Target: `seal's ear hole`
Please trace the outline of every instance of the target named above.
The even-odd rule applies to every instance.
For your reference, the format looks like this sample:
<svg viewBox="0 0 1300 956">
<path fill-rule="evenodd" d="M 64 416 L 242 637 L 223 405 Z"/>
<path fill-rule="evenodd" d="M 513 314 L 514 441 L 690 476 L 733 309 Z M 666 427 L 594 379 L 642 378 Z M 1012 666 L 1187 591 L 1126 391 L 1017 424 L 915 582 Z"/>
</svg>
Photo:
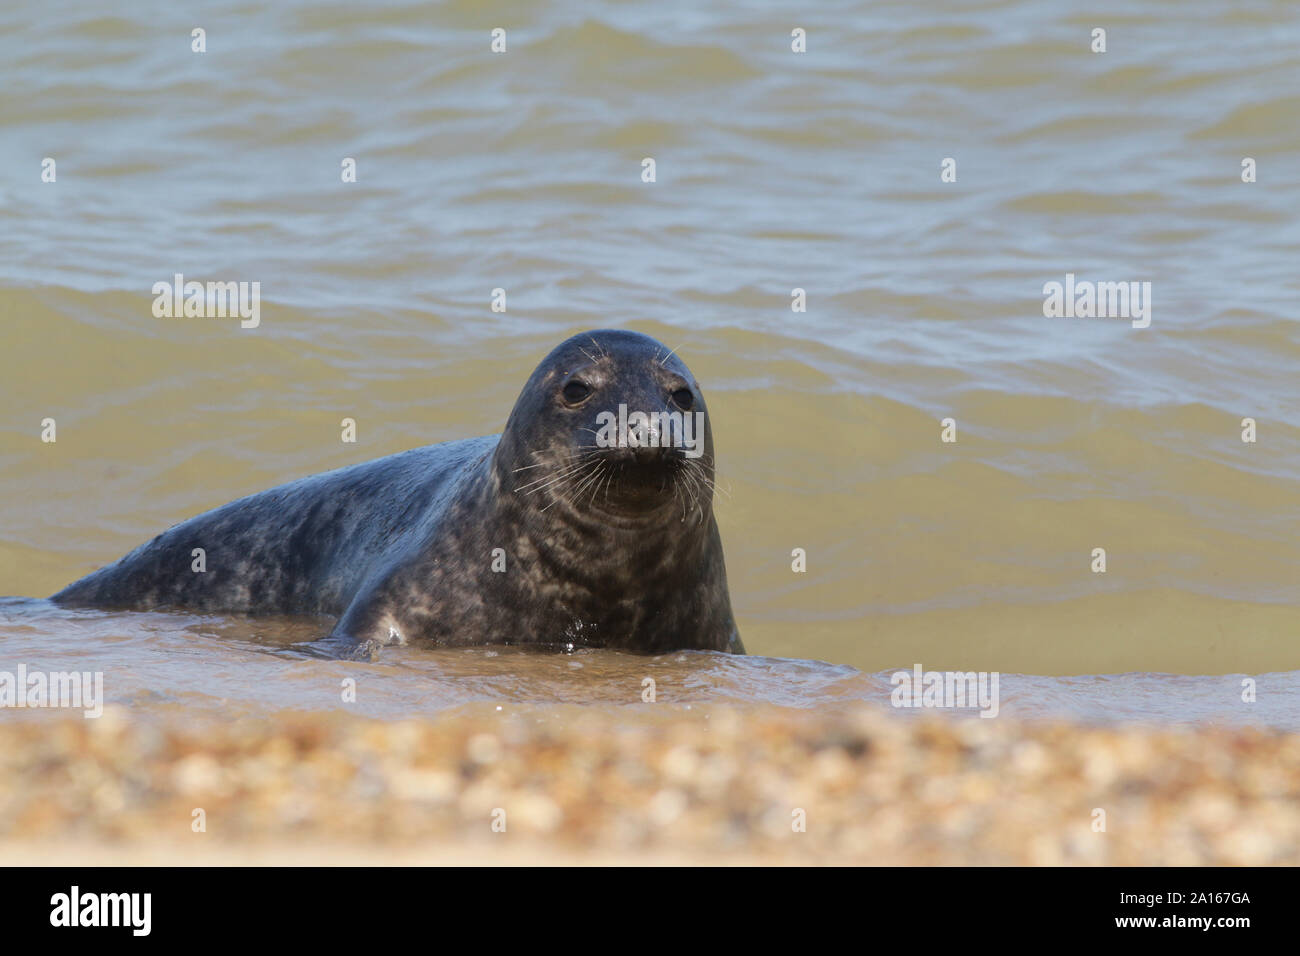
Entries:
<svg viewBox="0 0 1300 956">
<path fill-rule="evenodd" d="M 684 411 L 688 411 L 693 407 L 694 401 L 693 393 L 688 389 L 683 388 L 677 390 L 672 393 L 672 399 L 675 404 Z"/>
<path fill-rule="evenodd" d="M 591 393 L 591 388 L 583 382 L 574 380 L 567 383 L 562 390 L 563 400 L 570 405 L 577 405 L 586 399 Z"/>
</svg>

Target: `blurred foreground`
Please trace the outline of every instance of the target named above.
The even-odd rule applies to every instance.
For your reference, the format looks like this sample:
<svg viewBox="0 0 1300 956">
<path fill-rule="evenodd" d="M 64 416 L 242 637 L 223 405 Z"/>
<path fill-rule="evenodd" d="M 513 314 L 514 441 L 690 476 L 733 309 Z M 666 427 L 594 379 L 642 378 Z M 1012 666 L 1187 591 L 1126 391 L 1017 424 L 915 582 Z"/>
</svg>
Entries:
<svg viewBox="0 0 1300 956">
<path fill-rule="evenodd" d="M 110 708 L 100 720 L 41 714 L 0 725 L 0 862 L 7 864 L 723 863 L 1004 864 L 1295 864 L 1300 862 L 1300 735 L 1265 730 L 1102 728 L 978 719 L 914 719 L 872 710 L 827 715 L 775 707 L 659 705 L 610 712 L 578 706 L 507 708 L 471 704 L 429 720 L 385 722 L 340 715 L 282 713 L 273 720 L 194 721 L 169 729 Z M 194 832 L 198 809 L 206 830 Z M 1104 810 L 1105 832 L 1093 829 Z"/>
</svg>

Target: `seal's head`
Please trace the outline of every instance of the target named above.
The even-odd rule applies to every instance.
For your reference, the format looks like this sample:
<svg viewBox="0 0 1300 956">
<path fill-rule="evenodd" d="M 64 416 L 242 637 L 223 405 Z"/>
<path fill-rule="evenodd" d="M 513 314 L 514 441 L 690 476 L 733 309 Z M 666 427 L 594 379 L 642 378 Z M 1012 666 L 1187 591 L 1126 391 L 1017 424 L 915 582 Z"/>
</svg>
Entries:
<svg viewBox="0 0 1300 956">
<path fill-rule="evenodd" d="M 649 336 L 625 330 L 599 330 L 576 335 L 557 346 L 537 367 L 519 395 L 496 453 L 494 465 L 500 484 L 537 510 L 629 527 L 662 521 L 672 514 L 682 522 L 703 522 L 710 516 L 714 477 L 712 437 L 706 404 L 694 376 L 671 349 Z"/>
</svg>

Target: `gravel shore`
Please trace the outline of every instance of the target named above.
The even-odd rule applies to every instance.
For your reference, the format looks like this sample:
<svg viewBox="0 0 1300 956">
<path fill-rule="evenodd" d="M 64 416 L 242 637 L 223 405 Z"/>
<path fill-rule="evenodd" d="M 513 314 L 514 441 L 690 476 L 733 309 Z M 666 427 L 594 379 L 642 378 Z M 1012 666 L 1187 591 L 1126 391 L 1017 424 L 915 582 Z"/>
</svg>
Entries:
<svg viewBox="0 0 1300 956">
<path fill-rule="evenodd" d="M 337 714 L 290 712 L 218 723 L 177 713 L 175 721 L 110 709 L 98 720 L 40 714 L 0 724 L 0 863 L 582 863 L 1147 864 L 1300 864 L 1300 735 L 1249 729 L 1097 728 L 965 718 L 912 718 L 868 709 L 830 714 L 770 707 L 506 707 L 474 705 L 426 719 L 385 722 Z"/>
</svg>

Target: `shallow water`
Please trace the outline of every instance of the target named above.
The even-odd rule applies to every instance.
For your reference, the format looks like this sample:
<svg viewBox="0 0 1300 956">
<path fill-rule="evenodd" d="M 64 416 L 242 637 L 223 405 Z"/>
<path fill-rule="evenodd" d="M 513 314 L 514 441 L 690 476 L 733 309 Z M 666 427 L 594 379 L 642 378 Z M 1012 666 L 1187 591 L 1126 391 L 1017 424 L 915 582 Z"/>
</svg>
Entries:
<svg viewBox="0 0 1300 956">
<path fill-rule="evenodd" d="M 0 622 L 7 668 L 24 662 L 29 672 L 102 672 L 105 705 L 115 705 L 164 723 L 180 713 L 251 717 L 283 709 L 322 712 L 338 710 L 389 720 L 431 714 L 461 705 L 487 703 L 509 712 L 520 706 L 579 704 L 618 708 L 653 705 L 669 710 L 716 704 L 813 708 L 824 713 L 868 703 L 904 716 L 940 713 L 975 719 L 980 708 L 900 709 L 891 705 L 892 672 L 869 673 L 821 661 L 701 652 L 646 656 L 596 649 L 561 653 L 511 648 L 428 649 L 392 646 L 377 650 L 366 660 L 327 659 L 307 644 L 321 635 L 314 622 L 162 613 L 124 613 L 61 609 L 44 600 L 1 599 Z M 1242 675 L 1200 676 L 1125 674 L 1061 678 L 1018 674 L 999 674 L 996 717 L 1075 720 L 1093 724 L 1113 723 L 1255 725 L 1300 730 L 1300 677 L 1295 672 L 1254 676 L 1255 701 L 1242 702 Z M 10 715 L 27 716 L 47 712 L 13 710 Z"/>
<path fill-rule="evenodd" d="M 385 651 L 377 664 L 307 661 L 278 652 L 277 623 L 213 622 L 164 615 L 85 617 L 10 602 L 0 623 L 0 662 L 95 658 L 131 702 L 305 706 L 344 670 L 372 668 L 376 714 L 448 706 L 468 695 L 633 700 L 649 667 L 701 695 L 815 706 L 888 688 L 880 672 L 909 666 L 1004 671 L 1006 708 L 1140 719 L 1257 720 L 1291 726 L 1300 659 L 1300 270 L 1300 6 L 1284 2 L 1104 5 L 1084 15 L 1056 3 L 824 4 L 794 14 L 777 5 L 461 3 L 206 5 L 199 12 L 151 1 L 108 13 L 89 3 L 8 4 L 0 23 L 0 593 L 43 596 L 189 515 L 293 478 L 431 442 L 498 431 L 533 364 L 567 333 L 602 325 L 636 327 L 677 347 L 708 393 L 724 494 L 717 503 L 737 621 L 754 660 L 641 659 L 602 654 L 509 660 L 479 652 Z M 1094 281 L 1152 281 L 1151 327 L 1110 319 L 1044 319 L 1041 288 L 1071 272 Z M 151 285 L 180 271 L 188 278 L 262 282 L 262 321 L 153 318 Z M 1259 703 L 1242 707 L 1237 677 L 1175 679 L 1154 674 L 1263 674 Z M 808 29 L 809 53 L 790 53 L 791 27 Z M 491 27 L 507 28 L 508 53 L 489 53 Z M 1095 25 L 1108 27 L 1108 53 L 1088 51 Z M 339 442 L 341 418 L 357 419 L 358 444 Z M 189 51 L 194 25 L 208 30 L 208 53 Z M 941 443 L 939 420 L 956 418 L 958 443 Z M 939 162 L 956 157 L 958 182 L 940 183 Z M 340 183 L 342 158 L 357 158 L 358 182 Z M 1257 160 L 1259 182 L 1240 181 L 1241 157 Z M 808 573 L 790 572 L 794 547 L 808 550 Z M 1258 420 L 1258 443 L 1239 440 L 1245 416 Z M 58 420 L 58 442 L 39 441 L 43 418 Z M 657 159 L 657 183 L 640 182 L 643 157 Z M 1107 573 L 1089 571 L 1094 547 L 1107 549 Z M 808 313 L 790 312 L 794 287 L 807 290 Z M 57 182 L 39 180 L 45 156 L 57 159 Z M 489 310 L 496 287 L 508 290 L 508 312 Z"/>
</svg>

